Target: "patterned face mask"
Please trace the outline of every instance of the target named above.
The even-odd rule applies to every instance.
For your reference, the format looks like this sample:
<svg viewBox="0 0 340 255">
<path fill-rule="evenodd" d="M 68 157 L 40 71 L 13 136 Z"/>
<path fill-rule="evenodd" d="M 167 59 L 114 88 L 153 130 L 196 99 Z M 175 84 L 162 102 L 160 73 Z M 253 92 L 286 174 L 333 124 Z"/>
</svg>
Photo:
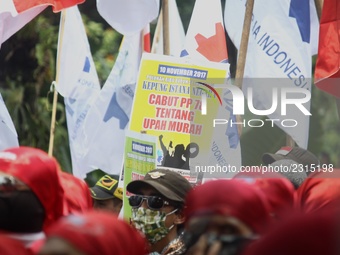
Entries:
<svg viewBox="0 0 340 255">
<path fill-rule="evenodd" d="M 165 222 L 166 216 L 172 214 L 178 210 L 178 208 L 167 214 L 163 212 L 156 210 L 152 210 L 141 207 L 132 210 L 132 221 L 136 229 L 144 233 L 145 236 L 150 243 L 153 244 L 165 237 L 174 226 L 174 224 L 168 228 L 165 226 Z"/>
</svg>

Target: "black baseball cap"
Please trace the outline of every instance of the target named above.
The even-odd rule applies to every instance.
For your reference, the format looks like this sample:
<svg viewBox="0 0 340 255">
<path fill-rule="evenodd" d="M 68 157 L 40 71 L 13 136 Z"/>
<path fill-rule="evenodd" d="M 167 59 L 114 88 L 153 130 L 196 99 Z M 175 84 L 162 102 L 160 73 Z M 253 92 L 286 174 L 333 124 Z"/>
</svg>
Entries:
<svg viewBox="0 0 340 255">
<path fill-rule="evenodd" d="M 263 163 L 267 164 L 271 164 L 276 161 L 284 159 L 289 159 L 294 161 L 304 166 L 305 170 L 309 170 L 310 166 L 313 165 L 315 166 L 313 167 L 317 167 L 320 163 L 318 159 L 314 154 L 307 150 L 299 147 L 293 147 L 285 146 L 287 147 L 283 147 L 274 154 L 270 153 L 267 153 L 263 154 L 262 159 Z"/>
<path fill-rule="evenodd" d="M 136 194 L 138 193 L 140 189 L 146 186 L 150 186 L 157 190 L 160 194 L 172 201 L 184 203 L 187 193 L 191 190 L 191 186 L 188 180 L 186 179 L 178 173 L 174 171 L 167 169 L 154 169 L 146 174 L 143 180 L 136 180 L 129 183 L 126 188 L 130 192 Z"/>
<path fill-rule="evenodd" d="M 91 193 L 91 197 L 98 200 L 102 200 L 111 199 L 115 197 L 121 199 L 122 201 L 123 197 L 123 189 L 119 187 L 118 188 L 119 180 L 119 176 L 117 175 L 104 175 L 104 176 L 100 178 L 94 186 L 90 188 Z"/>
</svg>

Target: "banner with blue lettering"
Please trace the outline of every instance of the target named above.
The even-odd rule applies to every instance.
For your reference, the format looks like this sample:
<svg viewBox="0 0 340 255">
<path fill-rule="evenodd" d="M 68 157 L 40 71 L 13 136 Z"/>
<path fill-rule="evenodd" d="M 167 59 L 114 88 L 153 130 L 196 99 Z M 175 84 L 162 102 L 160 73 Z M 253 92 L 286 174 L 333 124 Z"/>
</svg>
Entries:
<svg viewBox="0 0 340 255">
<path fill-rule="evenodd" d="M 58 66 L 59 74 L 58 79 L 59 81 L 56 88 L 60 94 L 64 97 L 71 154 L 73 175 L 83 178 L 87 175 L 81 163 L 84 156 L 90 145 L 85 143 L 86 139 L 83 132 L 84 124 L 86 118 L 89 110 L 95 101 L 100 91 L 100 86 L 99 81 L 91 53 L 85 30 L 80 13 L 77 6 L 66 9 L 62 15 L 61 22 L 65 22 L 61 27 L 59 34 L 58 59 Z"/>
<path fill-rule="evenodd" d="M 243 81 L 243 88 L 246 96 L 251 88 L 253 92 L 252 99 L 252 105 L 257 109 L 261 110 L 272 109 L 275 105 L 275 99 L 272 98 L 276 91 L 272 88 L 277 88 L 282 100 L 285 95 L 285 89 L 305 89 L 311 91 L 312 61 L 312 55 L 317 52 L 318 32 L 318 21 L 314 4 L 314 0 L 286 0 L 278 1 L 256 0 L 254 6 L 251 24 L 244 78 L 250 78 Z M 308 143 L 309 125 L 309 114 L 302 113 L 297 107 L 293 106 L 286 109 L 284 105 L 278 104 L 276 111 L 268 115 L 273 122 L 291 136 L 300 147 L 307 148 Z M 230 37 L 237 48 L 239 48 L 241 39 L 245 9 L 246 0 L 236 1 L 230 0 L 226 0 L 224 20 L 227 32 Z M 285 125 L 282 120 L 296 120 L 295 125 Z M 303 106 L 308 110 L 310 109 L 310 101 L 305 98 Z M 295 96 L 287 95 L 287 98 L 294 101 Z M 266 78 L 275 78 L 271 79 L 266 80 Z"/>
<path fill-rule="evenodd" d="M 109 76 L 98 96 L 89 111 L 84 124 L 83 133 L 84 138 L 83 142 L 85 150 L 81 160 L 82 170 L 85 173 L 98 168 L 110 174 L 119 174 L 123 164 L 124 154 L 125 132 L 128 127 L 133 100 L 135 93 L 135 89 L 139 65 L 142 52 L 142 31 L 132 36 L 124 36 L 119 52 L 118 56 Z"/>
</svg>

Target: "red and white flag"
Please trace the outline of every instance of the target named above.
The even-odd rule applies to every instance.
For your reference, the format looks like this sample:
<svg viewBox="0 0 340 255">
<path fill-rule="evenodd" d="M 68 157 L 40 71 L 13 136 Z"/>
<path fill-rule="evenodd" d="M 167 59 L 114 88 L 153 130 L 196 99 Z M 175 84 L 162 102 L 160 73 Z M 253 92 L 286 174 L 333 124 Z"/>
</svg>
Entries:
<svg viewBox="0 0 340 255">
<path fill-rule="evenodd" d="M 0 12 L 9 12 L 14 16 L 18 15 L 17 14 L 25 12 L 25 11 L 35 7 L 42 6 L 52 6 L 54 12 L 58 12 L 64 9 L 84 2 L 86 0 L 1 0 L 0 5 Z"/>
<path fill-rule="evenodd" d="M 76 5 L 85 1 L 86 0 L 24 0 L 26 1 L 18 0 L 0 0 L 0 46 L 4 42 L 23 27 L 44 10 L 47 6 L 51 5 L 54 12 L 58 12 L 65 8 L 72 7 L 70 6 Z"/>
<path fill-rule="evenodd" d="M 321 20 L 320 22 L 319 41 L 318 55 L 316 64 L 315 73 L 315 83 L 318 88 L 336 97 L 340 98 L 340 2 L 337 0 L 326 0 L 324 2 Z"/>
<path fill-rule="evenodd" d="M 228 62 L 228 57 L 224 27 L 222 15 L 222 10 L 220 1 L 214 0 L 210 1 L 202 0 L 197 0 L 195 4 L 190 22 L 186 36 L 184 49 L 181 54 L 181 58 L 188 55 L 191 58 L 203 61 L 208 61 L 224 63 Z"/>
</svg>

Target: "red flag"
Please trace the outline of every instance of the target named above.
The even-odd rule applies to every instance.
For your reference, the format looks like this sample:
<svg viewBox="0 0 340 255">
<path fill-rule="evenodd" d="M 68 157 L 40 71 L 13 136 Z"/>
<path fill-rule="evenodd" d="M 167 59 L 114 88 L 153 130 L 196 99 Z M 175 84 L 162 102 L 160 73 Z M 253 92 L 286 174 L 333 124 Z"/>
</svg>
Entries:
<svg viewBox="0 0 340 255">
<path fill-rule="evenodd" d="M 315 75 L 315 83 L 318 88 L 339 98 L 340 98 L 340 2 L 337 0 L 326 0 L 324 2 L 320 26 L 319 41 L 318 56 L 316 64 Z"/>
<path fill-rule="evenodd" d="M 18 13 L 20 13 L 36 6 L 45 5 L 52 5 L 53 9 L 54 12 L 58 12 L 62 10 L 63 9 L 79 4 L 85 2 L 85 0 L 28 0 L 30 1 L 26 0 L 25 1 L 21 0 L 13 0 L 13 2 Z"/>
<path fill-rule="evenodd" d="M 150 53 L 151 51 L 151 47 L 150 30 L 150 25 L 148 24 L 143 30 L 143 51 L 146 52 Z"/>
</svg>

